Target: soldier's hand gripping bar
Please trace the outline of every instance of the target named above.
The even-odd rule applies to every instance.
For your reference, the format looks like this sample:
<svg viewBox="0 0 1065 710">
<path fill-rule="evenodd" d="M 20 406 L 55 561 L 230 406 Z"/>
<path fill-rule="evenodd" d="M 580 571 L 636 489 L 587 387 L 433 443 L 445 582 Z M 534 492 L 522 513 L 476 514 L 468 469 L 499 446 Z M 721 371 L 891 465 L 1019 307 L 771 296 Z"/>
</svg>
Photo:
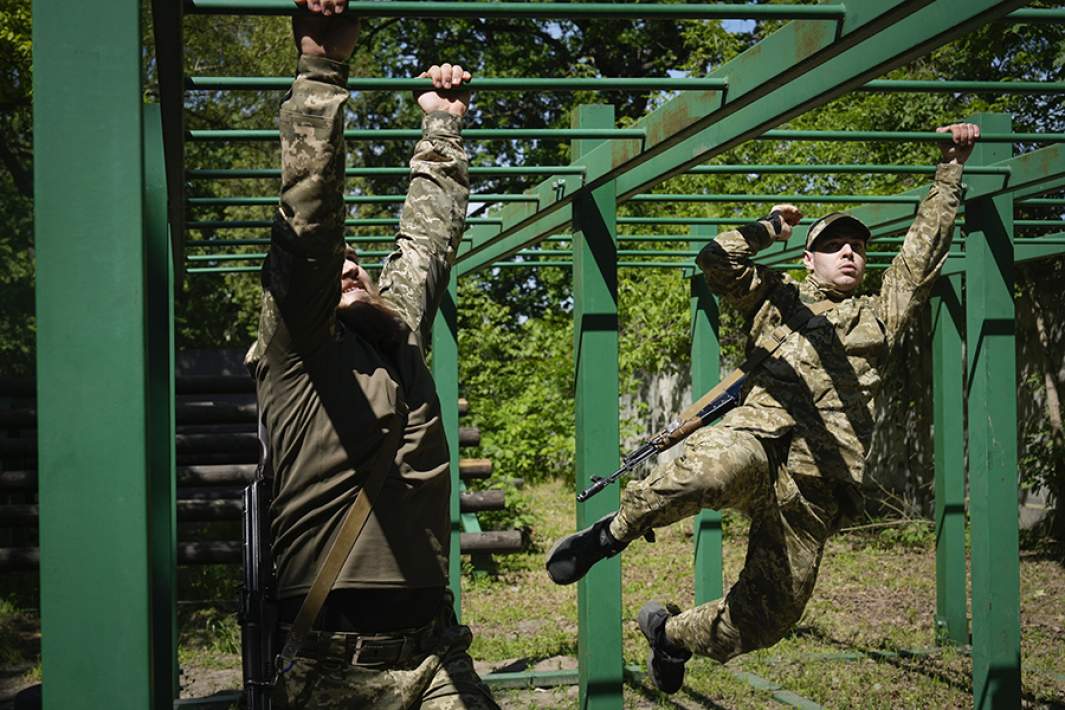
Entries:
<svg viewBox="0 0 1065 710">
<path fill-rule="evenodd" d="M 606 477 L 593 477 L 590 485 L 577 494 L 577 502 L 584 502 L 618 480 L 621 476 L 652 456 L 667 450 L 684 440 L 695 431 L 711 423 L 725 414 L 739 403 L 745 378 L 740 378 L 734 382 L 720 395 L 703 406 L 693 415 L 682 421 L 675 420 L 663 430 L 637 449 L 623 457 L 622 464 L 615 472 Z"/>
</svg>

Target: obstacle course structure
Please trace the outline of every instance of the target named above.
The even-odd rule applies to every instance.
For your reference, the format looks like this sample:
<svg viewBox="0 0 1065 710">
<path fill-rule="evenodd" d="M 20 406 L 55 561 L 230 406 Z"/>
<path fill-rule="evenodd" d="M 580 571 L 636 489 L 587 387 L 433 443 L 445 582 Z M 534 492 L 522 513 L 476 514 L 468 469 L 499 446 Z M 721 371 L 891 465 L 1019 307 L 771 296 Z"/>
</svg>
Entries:
<svg viewBox="0 0 1065 710">
<path fill-rule="evenodd" d="M 185 164 L 186 141 L 273 141 L 274 131 L 188 131 L 184 127 L 184 91 L 253 90 L 281 85 L 276 77 L 184 77 L 181 31 L 183 13 L 284 14 L 295 11 L 289 0 L 153 0 L 160 105 L 143 105 L 140 3 L 127 0 L 46 3 L 34 2 L 34 101 L 38 333 L 38 459 L 43 674 L 49 708 L 172 708 L 176 685 L 174 572 L 176 551 L 175 398 L 173 367 L 173 291 L 178 281 L 207 273 L 259 268 L 230 265 L 256 256 L 218 251 L 264 241 L 193 238 L 202 229 L 264 229 L 269 221 L 193 220 L 195 208 L 242 203 L 236 198 L 210 203 L 186 197 L 186 181 L 277 176 L 274 166 L 226 172 Z M 690 249 L 626 252 L 618 243 L 675 235 L 618 235 L 618 227 L 672 219 L 616 216 L 621 202 L 719 201 L 768 202 L 814 198 L 790 195 L 661 195 L 651 190 L 669 177 L 686 172 L 928 172 L 924 165 L 708 166 L 705 162 L 750 139 L 941 141 L 939 134 L 918 132 L 780 131 L 775 127 L 850 91 L 1062 91 L 1061 84 L 1032 82 L 891 82 L 876 78 L 988 22 L 1062 22 L 1065 12 L 994 0 L 851 0 L 845 4 L 793 5 L 597 3 L 357 2 L 350 11 L 396 17 L 611 17 L 794 20 L 701 79 L 636 80 L 627 88 L 671 88 L 680 92 L 633 126 L 617 129 L 610 105 L 581 106 L 570 129 L 469 129 L 469 141 L 528 138 L 572 141 L 571 165 L 498 167 L 545 179 L 518 195 L 481 195 L 501 207 L 471 220 L 433 336 L 433 369 L 442 402 L 458 402 L 457 279 L 486 268 L 569 267 L 573 273 L 578 488 L 618 463 L 618 397 L 617 273 L 619 268 L 683 268 L 692 278 L 694 386 L 708 389 L 717 378 L 716 305 L 692 271 L 692 257 L 725 218 L 688 219 Z M 985 135 L 966 168 L 962 231 L 934 297 L 938 566 L 937 618 L 944 640 L 967 644 L 964 540 L 965 476 L 961 451 L 967 434 L 972 549 L 974 705 L 1013 708 L 1021 703 L 1016 488 L 1017 465 L 1012 286 L 1014 263 L 1065 252 L 1065 231 L 1024 239 L 1014 234 L 1024 221 L 1014 218 L 1017 206 L 1060 204 L 1060 197 L 1039 197 L 1065 188 L 1065 134 L 1012 132 L 1008 115 L 974 115 Z M 597 566 L 579 586 L 580 703 L 587 708 L 620 708 L 622 695 L 620 559 Z M 861 204 L 853 210 L 885 244 L 906 228 L 924 188 L 893 197 L 837 196 L 816 201 Z M 720 595 L 720 518 L 707 510 L 696 521 L 699 602 Z M 806 233 L 799 227 L 791 242 L 758 255 L 765 265 L 793 269 Z M 618 507 L 616 489 L 577 506 L 577 528 Z M 350 140 L 409 140 L 417 131 L 352 128 Z M 452 578 L 457 592 L 460 515 L 457 477 L 453 505 Z M 445 406 L 444 417 L 458 477 L 458 409 Z M 360 90 L 407 90 L 409 79 L 354 83 Z M 473 90 L 507 89 L 509 79 L 475 78 Z M 580 81 L 542 78 L 544 89 L 584 89 Z M 394 219 L 350 220 L 350 227 L 389 226 Z M 351 202 L 395 200 L 395 194 L 352 198 Z M 1013 155 L 1014 143 L 1045 146 Z M 86 639 L 110 651 L 86 654 Z M 958 414 L 968 406 L 968 433 Z"/>
</svg>

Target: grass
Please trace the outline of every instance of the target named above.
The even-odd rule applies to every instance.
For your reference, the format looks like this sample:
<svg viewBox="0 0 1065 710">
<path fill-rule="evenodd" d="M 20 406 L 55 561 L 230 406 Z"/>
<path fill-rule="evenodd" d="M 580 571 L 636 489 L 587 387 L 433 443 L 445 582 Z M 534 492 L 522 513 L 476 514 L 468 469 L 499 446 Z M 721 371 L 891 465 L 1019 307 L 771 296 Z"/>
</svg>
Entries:
<svg viewBox="0 0 1065 710">
<path fill-rule="evenodd" d="M 776 646 L 737 658 L 724 667 L 702 657 L 689 662 L 685 688 L 673 697 L 660 696 L 645 679 L 627 681 L 624 693 L 626 708 L 761 708 L 774 704 L 771 692 L 746 683 L 741 674 L 752 674 L 823 707 L 898 708 L 971 708 L 971 658 L 963 651 L 934 645 L 935 582 L 934 537 L 928 524 L 916 523 L 855 531 L 832 539 L 826 551 L 817 588 L 799 625 Z M 573 492 L 556 481 L 523 490 L 535 550 L 501 559 L 496 576 L 466 576 L 463 581 L 463 616 L 476 635 L 471 652 L 483 672 L 527 667 L 544 670 L 576 668 L 577 609 L 576 588 L 551 585 L 543 570 L 544 551 L 560 536 L 573 531 Z M 1065 708 L 1065 571 L 1058 551 L 1036 549 L 1021 554 L 1022 683 L 1025 708 Z M 690 520 L 660 530 L 655 545 L 635 541 L 623 554 L 623 651 L 625 663 L 643 667 L 647 646 L 634 621 L 639 607 L 651 597 L 691 607 L 694 596 Z M 240 686 L 239 628 L 233 614 L 212 608 L 181 607 L 179 652 L 184 697 L 200 697 Z M 8 669 L 21 664 L 23 684 L 40 677 L 37 615 L 0 601 L 0 659 Z M 495 692 L 503 708 L 569 708 L 577 705 L 576 687 Z M 725 515 L 724 575 L 726 586 L 737 578 L 745 553 L 746 524 L 739 516 Z M 191 586 L 204 593 L 211 585 L 198 578 Z M 224 576 L 222 587 L 233 591 L 227 575 L 214 570 L 209 576 Z M 906 650 L 923 650 L 928 653 L 907 656 Z"/>
<path fill-rule="evenodd" d="M 772 702 L 771 694 L 742 680 L 737 674 L 751 673 L 822 706 L 876 708 L 919 707 L 972 707 L 971 657 L 955 648 L 934 646 L 935 585 L 934 537 L 929 525 L 920 523 L 859 531 L 835 537 L 828 545 L 815 593 L 798 627 L 776 646 L 743 656 L 724 666 L 700 657 L 689 663 L 685 688 L 671 699 L 656 693 L 646 680 L 626 683 L 625 707 L 705 707 L 760 708 Z M 473 657 L 491 668 L 517 665 L 571 665 L 576 643 L 576 588 L 551 585 L 543 571 L 543 553 L 558 536 L 573 530 L 573 495 L 557 482 L 528 487 L 529 507 L 534 513 L 533 538 L 537 551 L 509 557 L 506 571 L 492 579 L 464 580 L 463 601 L 464 620 L 474 631 Z M 1061 564 L 1038 554 L 1022 555 L 1022 656 L 1024 705 L 1028 707 L 1065 707 L 1065 571 Z M 634 621 L 639 607 L 651 597 L 689 607 L 695 598 L 689 520 L 660 530 L 655 545 L 636 541 L 623 553 L 623 636 L 625 664 L 644 665 L 647 646 Z M 724 575 L 726 586 L 735 580 L 744 560 L 746 525 L 740 517 L 725 515 Z M 569 707 L 576 703 L 571 689 L 542 692 L 496 691 L 504 707 Z M 906 650 L 927 650 L 927 654 L 907 656 Z"/>
</svg>

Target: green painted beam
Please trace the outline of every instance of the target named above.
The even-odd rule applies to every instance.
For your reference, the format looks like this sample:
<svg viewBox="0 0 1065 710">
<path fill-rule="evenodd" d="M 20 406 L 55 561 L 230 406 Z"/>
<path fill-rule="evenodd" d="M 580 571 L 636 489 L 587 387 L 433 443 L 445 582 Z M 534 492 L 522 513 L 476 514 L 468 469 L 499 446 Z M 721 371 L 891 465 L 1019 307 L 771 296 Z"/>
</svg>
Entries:
<svg viewBox="0 0 1065 710">
<path fill-rule="evenodd" d="M 206 220 L 190 221 L 186 224 L 188 229 L 267 229 L 273 224 L 273 220 L 266 219 L 262 220 Z M 399 226 L 399 217 L 387 217 L 385 218 L 373 218 L 351 219 L 345 220 L 345 227 Z M 490 226 L 501 225 L 502 221 L 500 218 L 467 218 L 466 225 L 486 225 Z"/>
<path fill-rule="evenodd" d="M 723 90 L 727 88 L 727 79 L 706 77 L 625 78 L 609 77 L 554 78 L 532 77 L 494 78 L 475 77 L 465 84 L 473 91 L 604 91 L 615 90 L 638 91 L 677 90 Z M 988 93 L 1005 94 L 1020 93 L 1051 94 L 1065 91 L 1065 82 L 1012 81 L 922 80 L 873 80 L 855 90 L 864 92 L 889 93 Z M 291 77 L 192 76 L 185 79 L 185 89 L 193 91 L 250 90 L 258 91 L 271 90 L 286 91 L 291 84 Z M 417 78 L 365 77 L 351 77 L 348 82 L 348 88 L 353 91 L 409 91 L 423 89 L 432 85 L 430 80 Z"/>
<path fill-rule="evenodd" d="M 1004 20 L 1021 23 L 1042 23 L 1044 22 L 1055 23 L 1065 22 L 1065 9 L 1057 8 L 1024 8 L 1013 12 L 1006 16 Z"/>
<path fill-rule="evenodd" d="M 183 265 L 185 230 L 184 226 L 185 216 L 184 201 L 185 183 L 183 179 L 185 148 L 184 144 L 185 124 L 183 85 L 184 50 L 183 31 L 183 3 L 167 0 L 151 0 L 152 23 L 155 46 L 155 66 L 162 120 L 166 178 L 168 197 L 168 218 L 171 229 L 172 259 L 178 271 L 176 275 L 179 282 L 182 277 L 180 270 Z"/>
<path fill-rule="evenodd" d="M 574 331 L 576 433 L 575 456 L 575 483 L 578 491 L 590 485 L 592 477 L 616 469 L 620 452 L 617 287 L 615 226 L 616 194 L 610 182 L 586 194 L 575 204 L 572 280 Z M 578 584 L 579 707 L 588 710 L 621 710 L 623 703 L 623 669 L 621 619 L 621 560 L 618 556 L 597 563 Z M 576 504 L 576 529 L 581 529 L 619 508 L 619 489 L 614 485 L 586 502 Z M 582 105 L 575 110 L 574 123 L 584 128 L 614 125 L 614 109 L 607 105 Z M 574 142 L 572 153 L 593 169 L 602 169 L 591 155 L 598 143 L 584 140 Z"/>
<path fill-rule="evenodd" d="M 985 195 L 975 199 L 966 198 L 966 319 L 968 374 L 968 426 L 971 535 L 972 539 L 973 689 L 974 707 L 978 710 L 1021 706 L 1020 599 L 1017 490 L 1018 479 L 1014 280 L 1014 261 L 1011 241 L 1013 198 L 1010 194 Z M 972 158 L 984 164 L 1010 158 L 1011 146 L 977 142 Z M 1002 114 L 980 114 L 975 120 L 983 132 L 1009 130 L 1010 118 Z M 995 178 L 973 178 L 974 187 L 983 181 L 998 182 Z"/>
<path fill-rule="evenodd" d="M 147 351 L 148 373 L 147 389 L 148 417 L 147 441 L 148 445 L 148 536 L 151 572 L 152 675 L 156 707 L 166 707 L 179 693 L 177 647 L 178 635 L 176 610 L 177 596 L 176 552 L 177 548 L 174 359 L 174 255 L 168 218 L 167 171 L 160 104 L 145 104 L 144 109 L 144 239 L 146 266 Z"/>
<path fill-rule="evenodd" d="M 994 166 L 1008 168 L 1008 174 L 1000 176 L 973 176 L 967 181 L 966 200 L 1011 193 L 1015 201 L 1065 186 L 1065 145 L 1055 144 L 997 162 Z M 910 206 L 872 203 L 847 212 L 864 222 L 875 233 L 891 233 L 895 231 L 905 231 L 914 218 L 915 210 Z M 783 248 L 774 254 L 784 258 L 796 258 L 802 254 L 807 228 L 799 227 L 793 231 L 793 236 Z M 923 197 L 930 188 L 926 185 L 901 194 Z M 1019 220 L 1015 224 L 1020 225 L 1026 222 Z M 960 211 L 964 214 L 965 204 Z"/>
<path fill-rule="evenodd" d="M 1001 94 L 1024 93 L 1049 94 L 1065 91 L 1065 82 L 1015 81 L 978 81 L 956 80 L 873 80 L 861 87 L 861 91 L 886 93 L 891 92 L 900 92 L 937 93 L 942 92 L 965 93 L 990 93 Z"/>
<path fill-rule="evenodd" d="M 1065 231 L 1051 236 L 1019 240 L 1014 240 L 1014 253 L 1016 262 L 1023 262 L 1040 259 L 1056 257 L 1065 253 Z"/>
<path fill-rule="evenodd" d="M 717 298 L 712 294 L 701 270 L 695 269 L 689 277 L 691 320 L 691 377 L 693 402 L 720 382 L 720 346 L 719 333 L 720 317 Z M 693 523 L 695 605 L 709 603 L 723 596 L 722 516 L 720 511 L 704 508 L 695 517 Z M 696 226 L 691 229 L 691 247 L 700 248 L 717 234 L 716 227 Z"/>
<path fill-rule="evenodd" d="M 882 164 L 834 164 L 814 165 L 792 164 L 722 164 L 697 166 L 687 170 L 688 174 L 827 174 L 934 174 L 936 167 L 928 165 Z M 965 165 L 965 174 L 1001 174 L 1005 172 L 1001 167 L 989 166 L 973 166 Z"/>
<path fill-rule="evenodd" d="M 646 136 L 641 128 L 612 128 L 597 129 L 529 128 L 499 129 L 487 129 L 467 128 L 462 131 L 463 139 L 474 140 L 564 140 L 587 139 L 643 141 Z M 270 129 L 200 129 L 186 131 L 187 140 L 199 142 L 274 141 L 279 139 L 278 131 Z M 349 129 L 344 131 L 344 139 L 353 141 L 360 140 L 384 141 L 417 140 L 423 135 L 420 129 Z"/>
<path fill-rule="evenodd" d="M 768 194 L 692 194 L 649 193 L 633 195 L 628 201 L 633 202 L 732 203 L 736 202 L 753 203 L 818 203 L 822 204 L 845 203 L 872 204 L 877 203 L 900 204 L 916 204 L 920 199 L 906 195 L 844 195 Z"/>
<path fill-rule="evenodd" d="M 154 398 L 167 362 L 149 363 L 148 350 L 159 345 L 149 330 L 148 255 L 144 241 L 146 223 L 158 238 L 158 174 L 153 170 L 146 210 L 144 174 L 141 3 L 137 0 L 37 0 L 32 7 L 37 364 L 41 648 L 46 710 L 171 708 L 175 673 L 167 671 L 172 647 L 155 649 L 173 633 L 163 609 L 154 614 L 164 562 L 153 558 L 159 539 L 150 539 L 150 512 L 157 503 L 146 470 L 162 462 L 152 437 L 167 427 L 158 414 L 166 396 Z"/>
<path fill-rule="evenodd" d="M 462 620 L 461 555 L 459 542 L 461 530 L 460 494 L 462 490 L 462 482 L 459 473 L 459 417 L 458 406 L 459 394 L 458 355 L 457 288 L 456 275 L 452 272 L 432 326 L 431 368 L 440 405 L 441 419 L 448 445 L 451 487 L 449 508 L 450 524 L 449 583 L 454 599 L 454 610 L 458 621 Z"/>
<path fill-rule="evenodd" d="M 281 174 L 279 168 L 211 169 L 198 168 L 185 170 L 186 179 L 194 180 L 265 179 L 279 179 Z M 470 175 L 490 175 L 494 176 L 527 175 L 584 174 L 584 167 L 569 165 L 558 166 L 473 166 L 469 168 Z M 347 177 L 395 176 L 408 177 L 411 169 L 407 166 L 386 166 L 384 167 L 349 167 L 344 170 Z"/>
<path fill-rule="evenodd" d="M 693 77 L 677 78 L 624 78 L 608 77 L 552 78 L 530 77 L 496 78 L 475 77 L 463 84 L 473 91 L 538 91 L 602 91 L 615 90 L 638 91 L 681 90 L 723 90 L 727 88 L 727 80 L 722 78 Z M 190 90 L 287 90 L 292 82 L 290 77 L 191 76 L 186 79 L 186 88 Z M 432 88 L 432 80 L 425 78 L 383 78 L 353 77 L 348 80 L 348 89 L 354 91 L 416 91 Z"/>
<path fill-rule="evenodd" d="M 760 140 L 843 142 L 945 142 L 950 140 L 950 134 L 931 131 L 858 131 L 814 130 L 769 130 L 756 138 Z M 1065 133 L 1046 132 L 1042 133 L 989 132 L 981 134 L 981 143 L 1020 143 L 1025 142 L 1056 143 L 1065 142 Z"/>
<path fill-rule="evenodd" d="M 935 621 L 937 642 L 963 646 L 969 643 L 967 608 L 967 584 L 965 538 L 965 462 L 964 401 L 963 382 L 964 366 L 961 333 L 965 322 L 961 274 L 941 278 L 936 283 L 930 303 L 932 317 L 933 401 L 935 474 L 936 576 L 936 610 Z M 951 251 L 959 251 L 955 243 Z"/>
<path fill-rule="evenodd" d="M 601 2 L 579 3 L 539 2 L 381 2 L 372 0 L 347 2 L 347 12 L 363 17 L 435 18 L 448 17 L 563 19 L 603 18 L 614 19 L 778 19 L 812 18 L 822 20 L 842 19 L 844 13 L 843 4 L 799 5 L 760 5 L 739 3 L 687 4 L 646 4 Z M 287 0 L 186 0 L 187 13 L 198 14 L 289 15 L 297 13 L 297 7 Z"/>
<path fill-rule="evenodd" d="M 728 94 L 686 92 L 672 99 L 636 124 L 648 132 L 645 143 L 614 142 L 599 149 L 606 167 L 599 172 L 588 170 L 585 186 L 576 191 L 560 191 L 551 179 L 532 189 L 544 198 L 539 211 L 514 204 L 500 211 L 506 222 L 497 236 L 476 232 L 471 246 L 459 255 L 463 273 L 473 271 L 567 227 L 572 213 L 564 209 L 578 192 L 591 190 L 599 183 L 617 179 L 620 200 L 645 191 L 672 175 L 681 174 L 712 157 L 761 134 L 793 116 L 823 104 L 894 68 L 922 55 L 977 26 L 1017 8 L 1020 0 L 940 0 L 936 2 L 857 0 L 847 3 L 847 17 L 840 26 L 798 21 L 786 25 L 753 48 L 717 68 L 710 76 L 729 77 Z"/>
<path fill-rule="evenodd" d="M 188 197 L 185 203 L 191 207 L 239 206 L 267 206 L 276 207 L 279 201 L 277 196 L 237 196 L 213 197 Z M 406 200 L 406 195 L 352 195 L 344 195 L 344 202 L 348 204 L 401 204 Z M 483 194 L 471 194 L 469 198 L 471 202 L 537 202 L 538 198 L 534 195 L 485 193 Z"/>
</svg>

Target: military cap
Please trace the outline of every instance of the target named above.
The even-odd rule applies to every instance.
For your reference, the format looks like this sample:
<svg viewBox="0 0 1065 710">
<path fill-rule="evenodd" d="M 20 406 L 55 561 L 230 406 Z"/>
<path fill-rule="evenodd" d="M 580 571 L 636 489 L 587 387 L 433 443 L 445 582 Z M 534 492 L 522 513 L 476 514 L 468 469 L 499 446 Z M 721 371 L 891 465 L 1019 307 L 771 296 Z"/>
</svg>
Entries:
<svg viewBox="0 0 1065 710">
<path fill-rule="evenodd" d="M 855 217 L 844 213 L 835 212 L 822 217 L 810 226 L 807 235 L 805 249 L 809 250 L 818 238 L 842 232 L 861 237 L 866 242 L 870 239 L 871 233 L 868 227 Z"/>
</svg>

